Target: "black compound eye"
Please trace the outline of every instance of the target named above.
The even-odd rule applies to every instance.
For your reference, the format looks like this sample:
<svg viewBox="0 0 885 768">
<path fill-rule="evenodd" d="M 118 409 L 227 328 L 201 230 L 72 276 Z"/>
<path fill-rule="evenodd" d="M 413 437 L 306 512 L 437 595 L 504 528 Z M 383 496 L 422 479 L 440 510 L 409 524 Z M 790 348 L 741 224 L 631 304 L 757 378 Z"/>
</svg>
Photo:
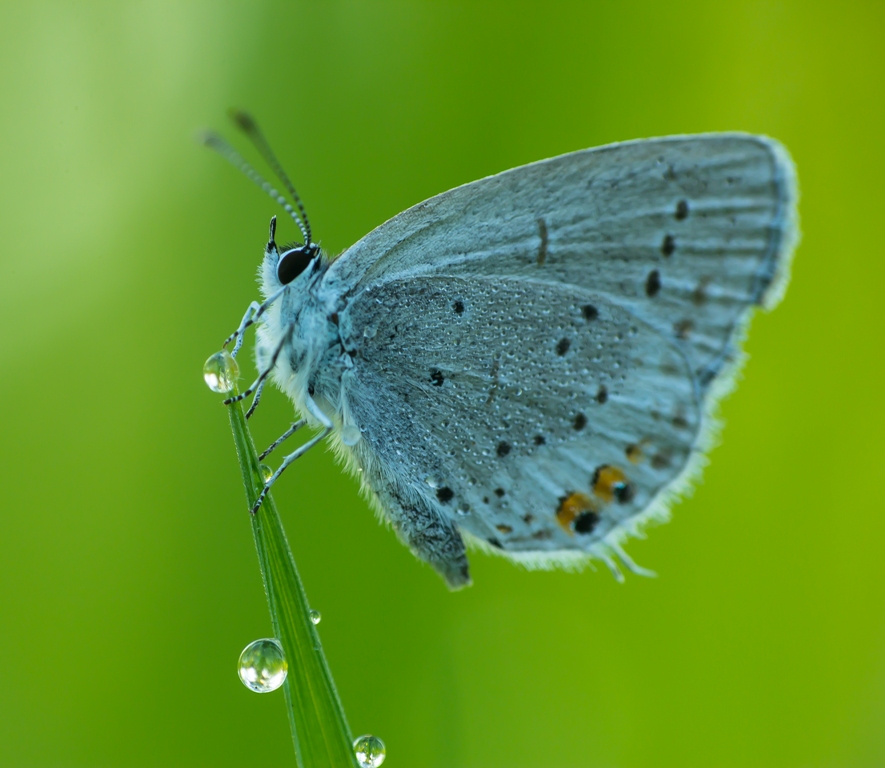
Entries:
<svg viewBox="0 0 885 768">
<path fill-rule="evenodd" d="M 279 282 L 284 285 L 291 283 L 296 278 L 304 271 L 314 258 L 316 254 L 315 249 L 308 246 L 301 246 L 285 251 L 280 257 L 277 270 Z"/>
</svg>

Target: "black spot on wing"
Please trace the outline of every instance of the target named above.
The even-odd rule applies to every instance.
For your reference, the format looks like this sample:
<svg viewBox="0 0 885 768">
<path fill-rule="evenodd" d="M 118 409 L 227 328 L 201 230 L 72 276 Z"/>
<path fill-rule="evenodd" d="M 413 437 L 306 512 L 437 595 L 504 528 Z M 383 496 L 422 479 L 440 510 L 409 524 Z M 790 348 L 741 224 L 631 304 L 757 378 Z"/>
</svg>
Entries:
<svg viewBox="0 0 885 768">
<path fill-rule="evenodd" d="M 705 276 L 700 279 L 692 293 L 692 302 L 697 306 L 703 306 L 707 301 L 707 288 L 711 281 L 711 277 Z"/>
<path fill-rule="evenodd" d="M 442 487 L 438 489 L 436 494 L 439 501 L 446 503 L 450 501 L 454 497 L 454 493 L 451 488 L 447 487 Z"/>
<path fill-rule="evenodd" d="M 590 511 L 586 511 L 575 518 L 573 525 L 574 531 L 579 534 L 588 534 L 592 532 L 599 521 L 600 517 L 597 513 Z"/>
<path fill-rule="evenodd" d="M 654 469 L 659 470 L 670 467 L 672 462 L 669 454 L 665 453 L 657 453 L 651 457 L 651 465 Z"/>
<path fill-rule="evenodd" d="M 645 291 L 648 297 L 653 298 L 658 294 L 661 288 L 661 280 L 659 270 L 652 270 L 647 277 L 645 287 Z"/>
<path fill-rule="evenodd" d="M 546 261 L 548 244 L 548 231 L 546 223 L 543 218 L 539 218 L 538 221 L 539 234 L 540 242 L 537 259 L 537 264 L 542 267 Z"/>
<path fill-rule="evenodd" d="M 635 486 L 631 483 L 620 483 L 613 486 L 613 491 L 616 501 L 622 504 L 629 503 L 635 496 Z"/>
<path fill-rule="evenodd" d="M 676 322 L 674 325 L 674 333 L 676 337 L 682 340 L 687 340 L 694 328 L 694 324 L 692 320 L 686 318 Z"/>
</svg>

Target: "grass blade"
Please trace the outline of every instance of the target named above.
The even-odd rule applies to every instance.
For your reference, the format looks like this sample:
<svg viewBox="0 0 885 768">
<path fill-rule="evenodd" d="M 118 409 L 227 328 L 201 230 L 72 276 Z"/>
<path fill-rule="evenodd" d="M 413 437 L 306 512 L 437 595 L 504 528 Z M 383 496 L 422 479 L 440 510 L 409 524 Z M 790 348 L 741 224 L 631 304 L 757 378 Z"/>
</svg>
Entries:
<svg viewBox="0 0 885 768">
<path fill-rule="evenodd" d="M 258 513 L 250 519 L 275 635 L 282 645 L 289 667 L 284 689 L 297 763 L 300 768 L 359 768 L 352 746 L 352 739 L 316 629 L 309 617 L 309 605 L 273 499 L 269 493 Z M 241 401 L 228 407 L 233 434 L 249 507 L 254 503 L 264 484 L 254 443 L 248 428 Z"/>
</svg>

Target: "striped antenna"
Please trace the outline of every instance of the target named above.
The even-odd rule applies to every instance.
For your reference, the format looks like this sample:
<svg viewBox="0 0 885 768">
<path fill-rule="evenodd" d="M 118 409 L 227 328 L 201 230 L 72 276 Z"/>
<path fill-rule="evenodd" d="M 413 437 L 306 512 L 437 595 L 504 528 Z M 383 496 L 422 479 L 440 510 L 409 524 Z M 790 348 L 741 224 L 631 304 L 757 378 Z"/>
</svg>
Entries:
<svg viewBox="0 0 885 768">
<path fill-rule="evenodd" d="M 235 149 L 222 138 L 216 134 L 211 132 L 201 134 L 200 139 L 203 144 L 217 152 L 231 164 L 239 170 L 279 204 L 290 216 L 294 220 L 305 239 L 305 246 L 310 244 L 310 232 L 287 199 L 258 173 Z"/>
<path fill-rule="evenodd" d="M 253 118 L 246 111 L 231 109 L 228 114 L 234 122 L 247 136 L 268 165 L 285 187 L 298 208 L 306 230 L 306 236 L 305 245 L 311 245 L 311 229 L 305 208 L 291 181 Z"/>
</svg>

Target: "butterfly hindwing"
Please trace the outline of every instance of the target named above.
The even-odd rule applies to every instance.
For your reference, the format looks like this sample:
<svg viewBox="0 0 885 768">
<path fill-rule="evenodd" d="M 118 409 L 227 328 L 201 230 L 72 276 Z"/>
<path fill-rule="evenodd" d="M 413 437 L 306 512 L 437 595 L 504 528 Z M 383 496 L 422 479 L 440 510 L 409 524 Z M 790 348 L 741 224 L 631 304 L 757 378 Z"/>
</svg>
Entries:
<svg viewBox="0 0 885 768">
<path fill-rule="evenodd" d="M 345 384 L 348 417 L 363 433 L 357 453 L 367 452 L 414 495 L 481 541 L 509 553 L 545 553 L 561 560 L 570 552 L 590 552 L 601 539 L 636 516 L 684 469 L 703 418 L 688 363 L 677 347 L 621 308 L 588 291 L 562 285 L 525 281 L 429 277 L 387 281 L 356 296 L 345 319 L 348 325 L 363 332 L 350 343 L 360 351 Z"/>
</svg>

